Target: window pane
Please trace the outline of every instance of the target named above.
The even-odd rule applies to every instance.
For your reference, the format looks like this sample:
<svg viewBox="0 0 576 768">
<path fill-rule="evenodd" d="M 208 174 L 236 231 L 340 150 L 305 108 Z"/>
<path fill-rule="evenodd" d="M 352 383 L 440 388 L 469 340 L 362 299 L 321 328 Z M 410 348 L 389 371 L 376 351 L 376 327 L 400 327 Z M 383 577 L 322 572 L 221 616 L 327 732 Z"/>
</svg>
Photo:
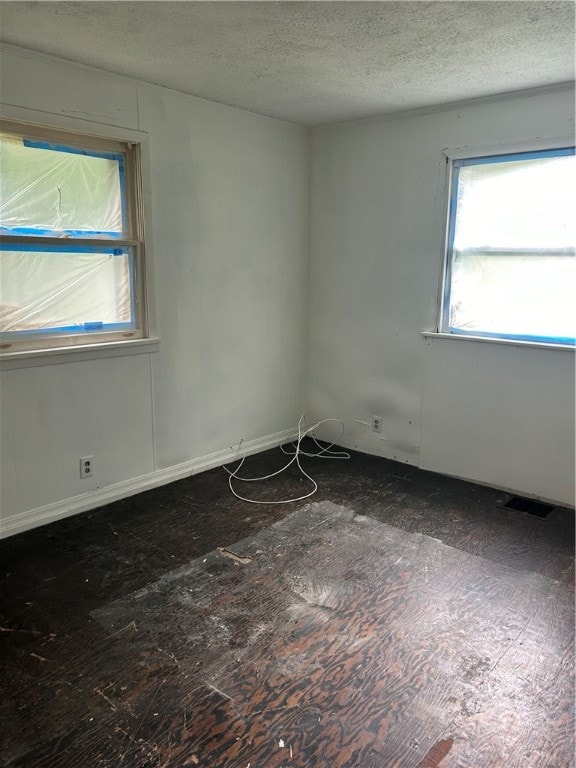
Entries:
<svg viewBox="0 0 576 768">
<path fill-rule="evenodd" d="M 0 226 L 3 233 L 52 236 L 71 235 L 86 237 L 119 237 L 126 232 L 124 190 L 123 192 L 124 155 L 48 145 L 5 134 L 0 136 Z"/>
<path fill-rule="evenodd" d="M 574 214 L 574 187 L 576 176 L 576 156 L 559 156 L 531 159 L 466 165 L 459 170 L 456 226 L 454 249 L 460 251 L 471 248 L 524 249 L 559 249 L 574 246 L 576 239 L 576 218 Z"/>
<path fill-rule="evenodd" d="M 574 183 L 576 176 L 576 160 L 573 147 L 556 150 L 463 160 L 454 162 L 454 182 L 451 208 L 449 260 L 446 285 L 448 292 L 444 306 L 442 326 L 444 330 L 510 338 L 543 340 L 565 343 L 576 338 L 576 313 L 573 308 L 576 283 L 575 247 L 576 229 Z"/>
<path fill-rule="evenodd" d="M 476 253 L 472 255 L 463 254 L 456 257 L 452 274 L 450 317 L 451 330 L 475 331 L 479 333 L 520 336 L 553 339 L 576 339 L 575 289 L 576 285 L 576 260 L 571 255 L 547 256 L 532 255 Z"/>
<path fill-rule="evenodd" d="M 0 332 L 23 335 L 48 330 L 71 333 L 86 333 L 134 327 L 135 312 L 131 297 L 133 248 L 107 248 L 96 246 L 88 248 L 69 246 L 38 246 L 33 249 L 29 247 L 12 245 L 3 245 L 0 254 Z"/>
</svg>

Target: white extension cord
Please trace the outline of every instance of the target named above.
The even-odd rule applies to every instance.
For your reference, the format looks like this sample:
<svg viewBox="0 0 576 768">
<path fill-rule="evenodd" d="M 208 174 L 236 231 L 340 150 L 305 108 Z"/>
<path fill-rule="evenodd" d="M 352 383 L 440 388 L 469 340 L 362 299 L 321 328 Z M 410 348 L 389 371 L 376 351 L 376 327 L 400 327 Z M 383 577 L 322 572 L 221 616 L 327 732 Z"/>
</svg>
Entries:
<svg viewBox="0 0 576 768">
<path fill-rule="evenodd" d="M 345 430 L 345 425 L 341 420 L 332 418 L 324 419 L 303 429 L 304 414 L 299 419 L 297 432 L 294 436 L 293 446 L 294 452 L 289 452 L 281 445 L 282 452 L 292 457 L 285 465 L 275 472 L 265 476 L 249 478 L 238 475 L 246 457 L 245 452 L 237 468 L 233 471 L 224 466 L 225 471 L 229 474 L 229 487 L 234 496 L 243 501 L 255 504 L 285 504 L 305 500 L 314 494 L 318 487 L 316 481 L 301 467 L 300 456 L 317 458 L 350 459 L 350 454 L 345 451 L 331 451 L 337 441 L 343 437 Z M 256 482 L 263 481 L 279 475 L 290 467 L 294 462 L 302 475 L 312 483 L 313 487 L 310 493 L 294 498 L 279 500 L 256 500 L 242 496 L 233 488 L 233 480 L 244 482 Z M 312 434 L 313 441 L 320 450 L 315 453 L 303 451 L 301 447 L 302 440 L 324 423 L 335 423 L 340 425 L 341 431 L 336 440 L 326 447 L 322 447 Z M 238 454 L 242 446 L 242 439 L 238 448 Z"/>
</svg>

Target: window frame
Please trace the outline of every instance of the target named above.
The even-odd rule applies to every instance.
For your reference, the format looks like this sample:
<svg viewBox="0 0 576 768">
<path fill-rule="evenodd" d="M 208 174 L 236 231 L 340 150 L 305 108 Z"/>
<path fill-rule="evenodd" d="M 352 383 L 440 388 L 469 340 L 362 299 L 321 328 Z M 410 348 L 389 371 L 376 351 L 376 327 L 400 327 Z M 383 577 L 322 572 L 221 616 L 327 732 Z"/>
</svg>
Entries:
<svg viewBox="0 0 576 768">
<path fill-rule="evenodd" d="M 142 157 L 142 140 L 133 138 L 135 131 L 115 131 L 115 136 L 103 135 L 62 127 L 55 127 L 1 117 L 0 122 L 0 132 L 9 133 L 38 142 L 75 149 L 123 155 L 124 185 L 126 206 L 127 232 L 117 237 L 52 237 L 43 235 L 10 234 L 0 233 L 0 243 L 4 245 L 60 247 L 64 250 L 73 246 L 80 248 L 133 248 L 131 284 L 131 298 L 134 308 L 135 323 L 133 328 L 111 330 L 85 331 L 81 333 L 55 332 L 50 329 L 26 332 L 11 339 L 4 334 L 0 335 L 0 358 L 7 361 L 11 358 L 33 355 L 83 351 L 91 348 L 122 347 L 138 342 L 138 346 L 150 339 L 149 314 L 144 236 L 144 215 Z"/>
<path fill-rule="evenodd" d="M 552 337 L 479 331 L 456 328 L 450 325 L 450 302 L 454 251 L 453 247 L 456 231 L 456 218 L 458 194 L 458 176 L 460 168 L 471 165 L 492 164 L 523 159 L 537 159 L 541 157 L 562 156 L 573 156 L 576 152 L 574 136 L 560 136 L 555 139 L 544 140 L 540 142 L 521 142 L 513 146 L 463 148 L 455 150 L 444 150 L 446 169 L 446 205 L 445 228 L 441 280 L 438 304 L 438 321 L 435 334 L 425 334 L 447 337 L 554 348 L 575 349 L 574 339 L 566 337 Z M 503 254 L 508 249 L 502 248 Z"/>
</svg>

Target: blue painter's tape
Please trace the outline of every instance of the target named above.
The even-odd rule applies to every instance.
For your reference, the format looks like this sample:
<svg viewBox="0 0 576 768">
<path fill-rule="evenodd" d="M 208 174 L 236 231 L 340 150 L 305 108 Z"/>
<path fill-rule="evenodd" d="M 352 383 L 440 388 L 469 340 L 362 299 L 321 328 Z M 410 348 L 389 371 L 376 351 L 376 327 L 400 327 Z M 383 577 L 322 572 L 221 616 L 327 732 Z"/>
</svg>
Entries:
<svg viewBox="0 0 576 768">
<path fill-rule="evenodd" d="M 22 331 L 6 331 L 0 333 L 0 339 L 6 339 L 25 338 L 49 335 L 53 336 L 58 335 L 80 335 L 98 332 L 104 333 L 107 332 L 126 331 L 135 328 L 134 324 L 130 322 L 123 322 L 121 323 L 101 323 L 99 328 L 86 328 L 85 325 L 97 325 L 97 323 L 80 323 L 76 325 L 54 327 Z"/>
<path fill-rule="evenodd" d="M 85 322 L 84 325 L 84 330 L 87 331 L 100 331 L 103 329 L 104 325 L 102 321 L 97 321 L 99 322 Z"/>
<path fill-rule="evenodd" d="M 53 254 L 65 253 L 82 254 L 90 253 L 95 254 L 107 254 L 113 256 L 123 256 L 130 255 L 133 250 L 130 246 L 122 248 L 112 246 L 94 245 L 77 245 L 65 242 L 61 245 L 46 244 L 40 243 L 14 243 L 0 242 L 0 251 L 15 252 L 23 252 Z"/>
<path fill-rule="evenodd" d="M 25 147 L 49 150 L 71 154 L 81 155 L 103 159 L 115 160 L 123 162 L 125 154 L 116 152 L 109 152 L 92 149 L 81 148 L 58 144 L 42 140 L 38 140 L 27 138 L 23 138 L 23 144 Z"/>
<path fill-rule="evenodd" d="M 124 236 L 122 232 L 112 231 L 82 230 L 60 230 L 30 227 L 16 227 L 12 228 L 4 226 L 0 226 L 0 234 L 7 235 L 15 235 L 39 237 L 68 237 L 87 238 L 94 237 L 112 239 L 120 239 Z"/>
<path fill-rule="evenodd" d="M 453 326 L 449 326 L 449 333 L 473 337 L 479 337 L 499 339 L 514 341 L 535 342 L 542 343 L 574 346 L 576 343 L 576 338 L 572 337 L 557 337 L 533 335 L 512 334 L 502 333 L 485 332 L 480 330 L 471 331 Z"/>
<path fill-rule="evenodd" d="M 558 157 L 572 156 L 576 154 L 576 147 L 564 147 L 564 148 L 526 152 L 521 152 L 462 159 L 453 161 L 453 167 L 457 168 L 467 166 L 474 165 L 493 164 L 507 162 L 525 161 Z"/>
</svg>

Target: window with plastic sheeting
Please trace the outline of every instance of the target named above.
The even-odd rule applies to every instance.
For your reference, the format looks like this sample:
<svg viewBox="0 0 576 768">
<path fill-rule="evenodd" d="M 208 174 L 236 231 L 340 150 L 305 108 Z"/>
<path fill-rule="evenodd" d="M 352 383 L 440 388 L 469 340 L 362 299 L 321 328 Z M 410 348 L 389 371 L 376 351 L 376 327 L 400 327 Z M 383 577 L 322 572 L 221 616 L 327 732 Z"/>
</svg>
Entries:
<svg viewBox="0 0 576 768">
<path fill-rule="evenodd" d="M 2 122 L 0 136 L 0 349 L 4 352 L 66 347 L 138 339 L 146 336 L 146 321 L 138 145 L 28 126 Z"/>
<path fill-rule="evenodd" d="M 574 344 L 576 333 L 576 258 L 576 160 L 573 147 L 559 149 L 456 160 L 452 164 L 446 264 L 440 331 L 455 334 L 559 344 Z"/>
</svg>

